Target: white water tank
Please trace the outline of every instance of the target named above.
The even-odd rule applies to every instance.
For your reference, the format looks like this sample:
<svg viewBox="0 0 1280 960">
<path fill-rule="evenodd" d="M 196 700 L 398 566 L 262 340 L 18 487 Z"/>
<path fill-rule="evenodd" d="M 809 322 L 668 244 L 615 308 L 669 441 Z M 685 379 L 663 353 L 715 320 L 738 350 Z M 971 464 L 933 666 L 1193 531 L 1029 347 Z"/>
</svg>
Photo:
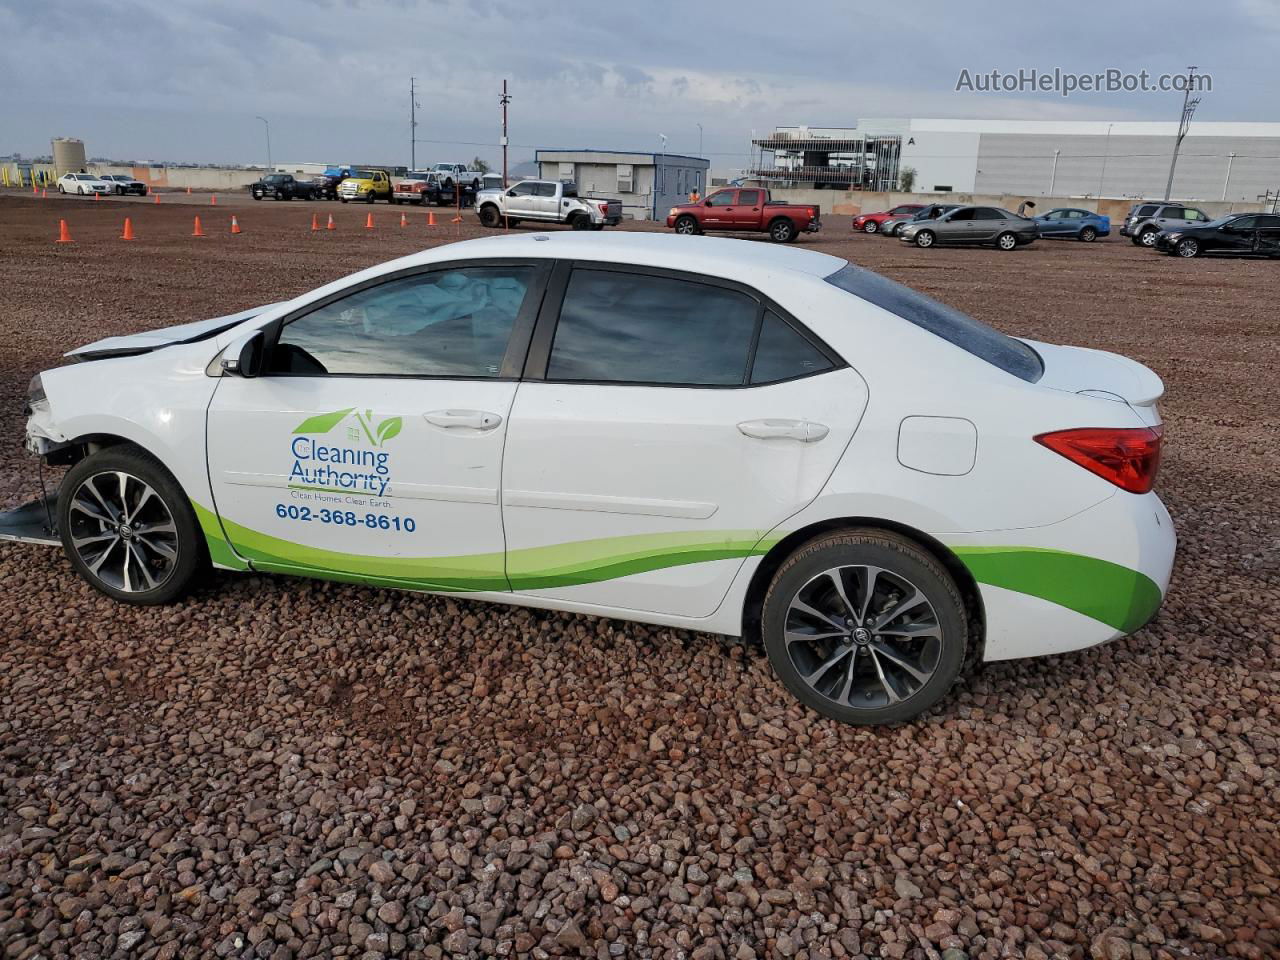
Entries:
<svg viewBox="0 0 1280 960">
<path fill-rule="evenodd" d="M 83 141 L 76 138 L 54 138 L 52 142 L 52 148 L 53 162 L 58 176 L 68 172 L 78 172 L 86 168 L 86 154 Z"/>
</svg>

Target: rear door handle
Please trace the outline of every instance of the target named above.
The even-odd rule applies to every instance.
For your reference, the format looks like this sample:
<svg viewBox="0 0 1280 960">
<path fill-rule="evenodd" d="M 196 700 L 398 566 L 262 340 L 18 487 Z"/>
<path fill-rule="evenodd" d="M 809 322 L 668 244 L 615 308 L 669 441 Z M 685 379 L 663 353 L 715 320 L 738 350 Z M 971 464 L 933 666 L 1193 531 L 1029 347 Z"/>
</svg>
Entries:
<svg viewBox="0 0 1280 960">
<path fill-rule="evenodd" d="M 738 423 L 738 430 L 746 436 L 757 439 L 790 439 L 806 443 L 816 442 L 828 435 L 829 429 L 826 425 L 806 420 L 780 419 L 761 419 Z"/>
<path fill-rule="evenodd" d="M 473 410 L 439 410 L 423 414 L 427 422 L 439 427 L 447 429 L 456 429 L 460 428 L 484 431 L 489 431 L 499 426 L 502 422 L 502 417 L 495 413 Z"/>
</svg>

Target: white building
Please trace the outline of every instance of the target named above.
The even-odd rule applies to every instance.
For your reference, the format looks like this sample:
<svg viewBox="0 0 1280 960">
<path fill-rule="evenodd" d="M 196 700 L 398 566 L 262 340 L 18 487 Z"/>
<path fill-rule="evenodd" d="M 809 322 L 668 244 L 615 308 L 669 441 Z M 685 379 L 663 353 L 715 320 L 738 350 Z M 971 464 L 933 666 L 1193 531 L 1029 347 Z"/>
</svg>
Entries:
<svg viewBox="0 0 1280 960">
<path fill-rule="evenodd" d="M 762 154 L 757 170 L 788 168 L 790 175 L 775 173 L 772 178 L 838 185 L 840 178 L 814 171 L 834 167 L 844 170 L 843 188 L 883 189 L 886 182 L 897 184 L 903 167 L 915 169 L 914 191 L 1097 197 L 1163 197 L 1178 124 L 1174 121 L 977 120 L 868 118 L 849 128 L 781 127 L 770 137 L 752 141 Z M 1179 154 L 1171 195 L 1181 199 L 1208 201 L 1251 201 L 1280 187 L 1280 122 L 1192 122 Z"/>
<path fill-rule="evenodd" d="M 677 203 L 686 202 L 691 191 L 705 192 L 709 162 L 705 159 L 672 154 L 631 152 L 587 149 L 577 150 L 548 149 L 535 151 L 541 179 L 572 181 L 577 184 L 580 195 L 621 199 L 624 218 L 643 220 L 664 219 L 669 208 Z"/>
</svg>

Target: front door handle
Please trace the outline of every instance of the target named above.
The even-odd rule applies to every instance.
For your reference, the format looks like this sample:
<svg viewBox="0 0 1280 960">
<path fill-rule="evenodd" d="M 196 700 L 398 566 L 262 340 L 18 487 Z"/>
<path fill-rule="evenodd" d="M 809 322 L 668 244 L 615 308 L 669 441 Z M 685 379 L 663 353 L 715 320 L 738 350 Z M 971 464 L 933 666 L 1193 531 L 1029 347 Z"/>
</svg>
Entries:
<svg viewBox="0 0 1280 960">
<path fill-rule="evenodd" d="M 456 429 L 460 428 L 487 431 L 494 429 L 502 423 L 502 417 L 497 414 L 483 411 L 471 410 L 439 410 L 423 414 L 426 420 L 433 425 L 447 429 Z"/>
<path fill-rule="evenodd" d="M 780 419 L 761 419 L 738 423 L 738 430 L 746 436 L 757 439 L 790 439 L 806 443 L 816 442 L 828 435 L 829 429 L 826 425 L 806 420 Z"/>
</svg>

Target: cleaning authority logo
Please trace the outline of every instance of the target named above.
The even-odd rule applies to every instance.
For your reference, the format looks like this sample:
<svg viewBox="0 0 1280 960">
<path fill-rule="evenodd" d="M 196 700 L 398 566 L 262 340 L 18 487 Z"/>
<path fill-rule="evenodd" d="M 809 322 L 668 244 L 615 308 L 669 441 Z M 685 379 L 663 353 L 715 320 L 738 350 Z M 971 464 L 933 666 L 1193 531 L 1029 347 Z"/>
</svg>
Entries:
<svg viewBox="0 0 1280 960">
<path fill-rule="evenodd" d="M 359 411 L 355 407 L 309 417 L 296 427 L 290 442 L 290 451 L 293 461 L 289 476 L 289 489 L 342 493 L 359 492 L 378 497 L 386 497 L 391 481 L 389 454 L 383 448 L 384 444 L 399 434 L 403 425 L 402 418 L 397 416 L 375 421 L 372 410 Z M 345 443 L 335 442 L 329 435 L 346 421 Z"/>
</svg>

